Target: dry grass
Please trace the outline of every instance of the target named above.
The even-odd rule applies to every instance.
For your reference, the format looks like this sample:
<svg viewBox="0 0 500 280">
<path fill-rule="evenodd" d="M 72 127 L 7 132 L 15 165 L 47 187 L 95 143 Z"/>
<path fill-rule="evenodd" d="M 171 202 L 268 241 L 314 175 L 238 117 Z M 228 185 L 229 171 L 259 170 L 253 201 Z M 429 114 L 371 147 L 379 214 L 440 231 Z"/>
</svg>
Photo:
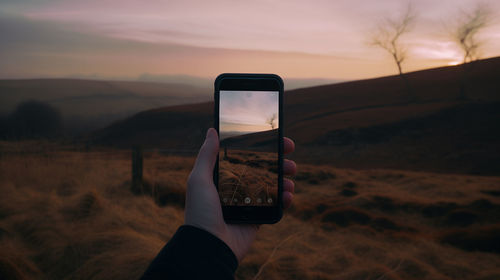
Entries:
<svg viewBox="0 0 500 280">
<path fill-rule="evenodd" d="M 239 279 L 500 279 L 500 257 L 498 253 L 500 216 L 499 178 L 383 170 L 359 171 L 301 164 L 296 184 L 297 193 L 292 207 L 279 224 L 262 226 L 256 242 L 236 273 Z M 192 158 L 147 154 L 145 160 L 145 179 L 144 192 L 134 194 L 130 188 L 130 155 L 126 153 L 88 153 L 51 151 L 41 154 L 2 154 L 0 162 L 0 279 L 88 279 L 129 279 L 139 277 L 152 259 L 183 221 L 182 201 L 185 182 L 193 162 Z M 2 152 L 13 147 L 0 144 Z"/>
<path fill-rule="evenodd" d="M 36 155 L 26 156 L 3 156 L 0 161 L 0 186 L 2 194 L 0 200 L 0 275 L 15 279 L 30 279 L 47 278 L 52 279 L 75 278 L 119 279 L 138 278 L 155 255 L 183 221 L 183 211 L 177 207 L 168 206 L 160 208 L 150 196 L 136 196 L 130 190 L 130 164 L 127 154 L 79 153 L 52 153 L 49 157 Z M 175 173 L 189 171 L 174 170 L 169 176 L 171 184 L 185 181 L 184 177 L 178 178 Z M 181 163 L 183 159 L 169 158 Z M 155 180 L 166 177 L 158 176 Z M 144 176 L 149 176 L 149 170 Z"/>
<path fill-rule="evenodd" d="M 222 150 L 219 155 L 219 193 L 222 200 L 226 199 L 228 205 L 247 205 L 254 206 L 269 204 L 268 199 L 276 203 L 277 183 L 278 176 L 276 172 L 277 168 L 277 163 L 276 154 L 263 152 L 238 150 L 230 150 L 226 159 Z M 245 203 L 244 199 L 248 197 L 251 199 L 251 203 Z"/>
</svg>

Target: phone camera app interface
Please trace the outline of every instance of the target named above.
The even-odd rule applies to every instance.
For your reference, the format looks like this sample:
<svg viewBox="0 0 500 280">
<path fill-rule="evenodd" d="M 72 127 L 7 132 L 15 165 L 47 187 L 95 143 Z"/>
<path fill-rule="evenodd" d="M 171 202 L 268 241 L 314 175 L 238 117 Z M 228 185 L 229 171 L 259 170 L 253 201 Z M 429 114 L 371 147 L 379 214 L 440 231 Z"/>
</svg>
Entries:
<svg viewBox="0 0 500 280">
<path fill-rule="evenodd" d="M 277 202 L 278 184 L 278 139 L 279 91 L 220 91 L 219 100 L 219 133 L 220 141 L 219 164 L 219 194 L 222 204 L 226 206 L 272 206 Z"/>
</svg>

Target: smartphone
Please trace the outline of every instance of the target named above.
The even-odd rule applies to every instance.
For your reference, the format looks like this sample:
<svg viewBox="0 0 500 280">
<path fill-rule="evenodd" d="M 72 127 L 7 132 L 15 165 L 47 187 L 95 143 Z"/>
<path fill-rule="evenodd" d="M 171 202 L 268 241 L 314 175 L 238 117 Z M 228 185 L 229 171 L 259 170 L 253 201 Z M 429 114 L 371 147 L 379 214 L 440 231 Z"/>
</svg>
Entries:
<svg viewBox="0 0 500 280">
<path fill-rule="evenodd" d="M 221 74 L 216 78 L 214 86 L 215 121 L 214 125 L 219 135 L 220 142 L 218 159 L 214 171 L 214 182 L 217 187 L 224 218 L 227 223 L 246 223 L 253 224 L 276 223 L 282 218 L 283 160 L 283 81 L 278 75 L 270 74 Z"/>
</svg>

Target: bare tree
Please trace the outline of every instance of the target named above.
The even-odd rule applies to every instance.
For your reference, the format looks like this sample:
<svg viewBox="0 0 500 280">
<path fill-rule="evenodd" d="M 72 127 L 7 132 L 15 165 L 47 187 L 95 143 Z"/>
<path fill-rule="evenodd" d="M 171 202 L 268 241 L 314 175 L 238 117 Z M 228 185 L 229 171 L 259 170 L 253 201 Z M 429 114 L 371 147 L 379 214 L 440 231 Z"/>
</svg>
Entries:
<svg viewBox="0 0 500 280">
<path fill-rule="evenodd" d="M 378 26 L 378 30 L 374 32 L 369 43 L 374 46 L 380 47 L 389 53 L 392 57 L 397 66 L 399 74 L 403 76 L 402 65 L 406 58 L 406 48 L 402 45 L 400 40 L 402 35 L 409 32 L 416 17 L 413 11 L 411 4 L 408 4 L 406 11 L 399 19 L 385 18 L 383 22 Z"/>
<path fill-rule="evenodd" d="M 451 34 L 453 39 L 464 52 L 463 63 L 471 62 L 479 58 L 479 51 L 483 44 L 483 42 L 477 40 L 476 35 L 491 22 L 491 14 L 488 6 L 483 3 L 478 3 L 472 11 L 468 12 L 463 12 L 463 16 L 458 20 Z"/>
<path fill-rule="evenodd" d="M 372 33 L 369 43 L 373 46 L 380 47 L 389 53 L 392 57 L 398 69 L 399 75 L 403 81 L 410 99 L 416 100 L 417 98 L 407 78 L 404 74 L 402 68 L 402 63 L 406 60 L 407 56 L 406 48 L 405 48 L 400 39 L 404 34 L 409 32 L 416 18 L 415 14 L 410 3 L 408 3 L 407 8 L 400 18 L 394 19 L 387 17 L 378 25 L 378 30 Z"/>
<path fill-rule="evenodd" d="M 275 121 L 277 117 L 276 113 L 273 114 L 273 115 L 266 120 L 266 123 L 270 125 L 273 130 L 275 127 Z"/>
<path fill-rule="evenodd" d="M 483 3 L 478 3 L 471 11 L 462 13 L 451 29 L 451 37 L 463 51 L 463 63 L 460 68 L 461 68 L 459 79 L 459 93 L 458 100 L 465 100 L 467 97 L 467 88 L 470 86 L 469 83 L 470 76 L 473 69 L 473 62 L 480 58 L 480 50 L 484 43 L 484 42 L 478 40 L 477 35 L 480 31 L 490 24 L 492 19 L 492 15 L 488 6 Z"/>
</svg>

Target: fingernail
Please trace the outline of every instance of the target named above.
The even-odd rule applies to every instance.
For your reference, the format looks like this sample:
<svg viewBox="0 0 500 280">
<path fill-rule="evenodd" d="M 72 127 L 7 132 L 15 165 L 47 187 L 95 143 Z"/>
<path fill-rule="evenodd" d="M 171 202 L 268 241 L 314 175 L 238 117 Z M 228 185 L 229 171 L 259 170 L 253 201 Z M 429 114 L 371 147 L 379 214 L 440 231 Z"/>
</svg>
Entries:
<svg viewBox="0 0 500 280">
<path fill-rule="evenodd" d="M 215 130 L 213 128 L 209 128 L 207 131 L 206 135 L 206 139 L 210 139 L 208 138 L 213 137 L 213 132 L 211 131 Z"/>
</svg>

